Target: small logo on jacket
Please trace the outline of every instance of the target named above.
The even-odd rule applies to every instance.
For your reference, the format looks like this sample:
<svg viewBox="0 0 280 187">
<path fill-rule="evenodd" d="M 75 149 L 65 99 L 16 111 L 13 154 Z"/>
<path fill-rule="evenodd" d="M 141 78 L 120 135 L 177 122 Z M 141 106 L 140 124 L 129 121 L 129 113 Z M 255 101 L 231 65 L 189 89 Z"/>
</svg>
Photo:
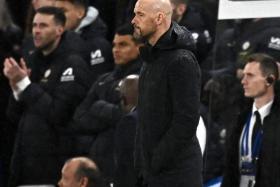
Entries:
<svg viewBox="0 0 280 187">
<path fill-rule="evenodd" d="M 73 74 L 73 68 L 71 67 L 69 68 L 68 68 L 63 72 L 61 77 L 60 80 L 62 82 L 74 81 L 75 77 Z"/>
<path fill-rule="evenodd" d="M 51 69 L 47 69 L 44 74 L 43 79 L 42 77 L 41 82 L 46 82 L 44 83 L 48 82 L 48 79 L 51 73 Z"/>
<path fill-rule="evenodd" d="M 280 50 L 280 38 L 278 37 L 274 37 L 272 36 L 268 45 L 268 49 L 269 48 L 277 50 Z"/>
<path fill-rule="evenodd" d="M 49 77 L 51 73 L 51 69 L 47 69 L 49 70 L 46 70 L 44 74 L 44 78 L 48 78 Z"/>
<path fill-rule="evenodd" d="M 102 53 L 100 49 L 99 49 L 95 51 L 92 51 L 91 54 L 91 64 L 92 66 L 95 65 L 105 62 L 105 59 L 102 55 Z"/>
<path fill-rule="evenodd" d="M 247 41 L 243 43 L 242 48 L 243 50 L 247 50 L 250 46 L 251 45 L 249 41 Z"/>
</svg>

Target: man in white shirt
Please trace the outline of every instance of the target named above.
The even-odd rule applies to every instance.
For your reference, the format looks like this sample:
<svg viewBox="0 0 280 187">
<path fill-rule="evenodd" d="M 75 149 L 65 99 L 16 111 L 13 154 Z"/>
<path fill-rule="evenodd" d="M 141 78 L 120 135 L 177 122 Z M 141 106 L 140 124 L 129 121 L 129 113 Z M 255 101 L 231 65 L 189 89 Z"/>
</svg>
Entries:
<svg viewBox="0 0 280 187">
<path fill-rule="evenodd" d="M 247 62 L 243 71 L 243 77 L 241 82 L 243 86 L 245 97 L 253 99 L 253 104 L 250 105 L 249 108 L 240 115 L 238 123 L 233 129 L 229 138 L 229 144 L 227 152 L 227 160 L 222 187 L 258 187 L 279 186 L 280 182 L 280 169 L 279 165 L 280 155 L 280 143 L 279 134 L 280 130 L 279 126 L 280 122 L 279 111 L 279 100 L 276 91 L 277 80 L 279 75 L 276 60 L 269 56 L 264 54 L 253 54 L 248 57 Z"/>
</svg>

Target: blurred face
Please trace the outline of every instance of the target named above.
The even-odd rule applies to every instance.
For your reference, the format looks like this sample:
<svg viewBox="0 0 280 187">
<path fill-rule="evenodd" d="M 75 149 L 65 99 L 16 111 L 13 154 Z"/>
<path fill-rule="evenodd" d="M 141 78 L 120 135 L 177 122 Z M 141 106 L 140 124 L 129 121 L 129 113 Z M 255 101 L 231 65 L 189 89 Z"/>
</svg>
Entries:
<svg viewBox="0 0 280 187">
<path fill-rule="evenodd" d="M 37 13 L 34 18 L 33 21 L 33 26 L 32 31 L 33 35 L 33 39 L 35 47 L 44 51 L 54 47 L 58 42 L 63 32 L 63 27 L 60 25 L 56 24 L 54 20 L 54 16 L 52 15 L 43 14 Z"/>
<path fill-rule="evenodd" d="M 170 3 L 172 4 L 172 11 L 173 9 L 172 14 L 172 20 L 176 21 L 177 22 L 178 22 L 179 16 L 178 14 L 176 5 L 174 3 Z"/>
<path fill-rule="evenodd" d="M 177 4 L 171 3 L 172 7 L 172 20 L 178 22 L 180 22 L 186 10 L 186 5 L 182 3 L 175 5 Z"/>
<path fill-rule="evenodd" d="M 74 30 L 79 26 L 80 22 L 84 16 L 85 12 L 85 10 L 81 7 L 71 3 L 70 1 L 64 0 L 56 0 L 55 3 L 55 7 L 57 7 L 63 9 L 66 17 L 66 22 L 65 29 L 68 30 Z"/>
<path fill-rule="evenodd" d="M 134 42 L 131 35 L 120 35 L 116 34 L 113 41 L 113 53 L 115 64 L 119 65 L 128 63 L 129 62 L 137 58 L 139 51 L 138 45 Z"/>
<path fill-rule="evenodd" d="M 35 10 L 36 10 L 41 7 L 46 6 L 53 6 L 55 1 L 56 0 L 32 0 L 32 5 L 34 9 Z"/>
<path fill-rule="evenodd" d="M 134 25 L 134 37 L 138 39 L 149 39 L 156 31 L 156 24 L 155 20 L 156 18 L 155 13 L 152 12 L 151 8 L 148 3 L 147 0 L 138 0 L 135 6 L 134 11 L 135 15 L 132 21 L 133 27 Z"/>
<path fill-rule="evenodd" d="M 81 186 L 81 182 L 77 180 L 77 178 L 75 176 L 75 172 L 78 166 L 78 163 L 76 162 L 71 162 L 71 160 L 68 164 L 67 162 L 62 169 L 61 174 L 61 178 L 59 182 L 58 181 L 58 186 L 61 187 L 79 187 Z"/>
<path fill-rule="evenodd" d="M 241 82 L 243 86 L 245 96 L 251 98 L 256 98 L 264 96 L 267 92 L 268 88 L 266 78 L 262 73 L 260 69 L 260 64 L 256 62 L 251 62 L 246 65 L 243 72 L 243 77 Z"/>
</svg>

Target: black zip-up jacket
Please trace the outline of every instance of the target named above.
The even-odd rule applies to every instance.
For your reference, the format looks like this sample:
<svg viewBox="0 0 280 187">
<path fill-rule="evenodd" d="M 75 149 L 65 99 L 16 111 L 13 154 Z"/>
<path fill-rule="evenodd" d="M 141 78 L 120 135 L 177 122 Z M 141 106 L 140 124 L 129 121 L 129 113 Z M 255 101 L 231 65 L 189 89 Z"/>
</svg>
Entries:
<svg viewBox="0 0 280 187">
<path fill-rule="evenodd" d="M 99 76 L 105 73 L 112 71 L 114 67 L 112 52 L 112 47 L 108 40 L 106 39 L 107 27 L 103 21 L 100 17 L 101 16 L 97 16 L 95 20 L 90 24 L 81 28 L 79 32 L 80 37 L 84 40 L 85 44 L 86 53 L 87 55 L 86 60 L 89 64 L 91 72 L 92 82 L 96 81 Z M 87 17 L 83 18 L 86 19 Z"/>
<path fill-rule="evenodd" d="M 61 134 L 61 130 L 67 127 L 68 122 L 71 118 L 76 107 L 86 94 L 90 84 L 88 78 L 89 74 L 87 65 L 80 56 L 76 55 L 75 51 L 69 50 L 69 44 L 63 34 L 59 46 L 50 54 L 45 56 L 39 51 L 34 52 L 29 63 L 31 66 L 31 74 L 30 78 L 32 83 L 20 94 L 19 101 L 15 101 L 14 97 L 11 97 L 7 112 L 10 119 L 18 123 L 18 127 L 14 153 L 13 152 L 10 186 L 33 184 L 56 184 L 60 176 L 60 171 L 65 159 L 69 157 L 71 150 L 68 146 L 69 142 L 67 137 Z"/>
<path fill-rule="evenodd" d="M 200 148 L 196 136 L 196 130 L 199 119 L 200 73 L 199 66 L 195 58 L 190 50 L 194 50 L 194 42 L 189 31 L 173 22 L 170 28 L 158 41 L 153 47 L 148 44 L 139 50 L 144 63 L 140 76 L 139 85 L 139 100 L 138 105 L 139 121 L 139 125 L 137 129 L 136 146 L 136 167 L 139 167 L 147 181 L 151 177 L 160 175 L 165 172 L 180 171 L 187 168 L 191 172 L 193 176 L 197 176 L 196 180 L 188 179 L 195 182 L 190 184 L 192 187 L 201 182 L 202 158 Z"/>
<path fill-rule="evenodd" d="M 112 181 L 114 169 L 113 155 L 114 147 L 114 134 L 116 125 L 123 115 L 120 106 L 121 99 L 118 85 L 121 80 L 128 75 L 133 74 L 139 74 L 142 63 L 139 58 L 132 61 L 127 64 L 118 66 L 112 72 L 101 75 L 98 79 L 92 86 L 87 96 L 79 106 L 75 112 L 73 123 L 70 124 L 73 131 L 79 134 L 77 142 L 79 142 L 77 148 L 78 152 L 82 155 L 90 156 L 94 160 L 95 160 L 106 178 Z"/>
<path fill-rule="evenodd" d="M 112 71 L 114 66 L 113 62 L 112 51 L 112 47 L 110 43 L 106 39 L 107 27 L 98 15 L 91 23 L 80 28 L 80 30 L 76 32 L 72 31 L 66 31 L 66 37 L 69 42 L 70 40 L 69 47 L 79 52 L 80 54 L 88 64 L 88 67 L 90 71 L 91 81 L 93 84 L 99 76 L 105 73 Z M 28 60 L 35 49 L 32 36 L 25 38 L 23 43 L 22 54 L 25 59 Z M 87 17 L 83 18 L 87 20 Z"/>
<path fill-rule="evenodd" d="M 266 53 L 272 56 L 278 60 L 280 60 L 280 18 L 265 18 L 258 20 L 245 20 L 238 24 L 233 28 L 228 29 L 224 32 L 216 43 L 208 58 L 203 62 L 201 66 L 203 78 L 203 83 L 213 76 L 217 76 L 221 74 L 225 74 L 230 73 L 235 75 L 236 71 L 236 68 L 244 66 L 245 60 L 247 56 L 253 53 Z"/>
<path fill-rule="evenodd" d="M 192 5 L 188 5 L 187 10 L 178 24 L 182 26 L 185 26 L 192 34 L 195 38 L 196 48 L 196 56 L 199 63 L 200 63 L 206 58 L 208 53 L 211 48 L 212 44 L 212 37 L 205 21 L 203 17 L 201 8 L 197 6 Z"/>
</svg>

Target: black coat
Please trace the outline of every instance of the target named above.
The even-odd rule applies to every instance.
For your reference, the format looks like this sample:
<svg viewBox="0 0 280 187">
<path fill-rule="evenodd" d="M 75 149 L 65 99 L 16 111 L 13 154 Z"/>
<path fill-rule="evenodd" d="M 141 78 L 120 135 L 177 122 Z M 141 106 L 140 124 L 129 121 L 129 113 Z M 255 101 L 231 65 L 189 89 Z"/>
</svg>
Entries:
<svg viewBox="0 0 280 187">
<path fill-rule="evenodd" d="M 205 19 L 204 20 L 202 9 L 201 7 L 192 5 L 188 5 L 187 10 L 178 24 L 182 26 L 185 26 L 192 34 L 195 38 L 196 46 L 196 56 L 199 63 L 201 63 L 206 57 L 212 45 L 212 37 L 210 34 L 210 32 Z"/>
<path fill-rule="evenodd" d="M 114 186 L 119 187 L 134 187 L 136 184 L 137 175 L 134 166 L 134 152 L 136 128 L 138 121 L 138 119 L 137 110 L 133 110 L 135 111 L 130 112 L 122 118 L 116 126 L 115 133 L 115 142 L 114 140 L 115 146 L 114 150 L 115 164 L 115 171 Z"/>
<path fill-rule="evenodd" d="M 179 26 L 174 22 L 171 27 L 159 40 L 153 47 L 148 44 L 140 50 L 141 56 L 145 62 L 140 75 L 139 86 L 139 100 L 138 104 L 139 120 L 139 127 L 137 131 L 136 148 L 136 167 L 139 167 L 148 181 L 150 177 L 161 175 L 162 173 L 183 170 L 187 168 L 191 175 L 196 176 L 196 180 L 192 179 L 187 175 L 185 177 L 186 180 L 195 181 L 194 184 L 201 179 L 202 165 L 201 151 L 196 136 L 196 130 L 199 119 L 200 76 L 199 66 L 191 51 L 193 46 L 193 40 L 190 33 L 183 27 Z"/>
<path fill-rule="evenodd" d="M 67 128 L 68 121 L 70 120 L 76 107 L 85 95 L 89 87 L 88 75 L 89 75 L 87 66 L 80 56 L 76 55 L 74 51 L 68 50 L 64 36 L 59 45 L 51 54 L 44 56 L 39 50 L 33 53 L 31 65 L 31 84 L 21 93 L 19 101 L 15 101 L 14 97 L 11 97 L 8 109 L 8 114 L 10 119 L 18 122 L 18 127 L 14 153 L 13 154 L 11 171 L 10 186 L 33 184 L 56 184 L 60 176 L 60 171 L 65 159 L 69 157 L 71 150 L 67 150 L 67 144 L 70 140 L 61 134 L 61 129 Z"/>
<path fill-rule="evenodd" d="M 100 75 L 112 71 L 114 66 L 113 62 L 112 51 L 112 47 L 110 43 L 106 39 L 107 27 L 98 15 L 95 20 L 80 28 L 79 32 L 69 31 L 66 32 L 66 37 L 69 42 L 68 47 L 74 50 L 79 52 L 79 53 L 84 59 L 88 63 L 88 67 L 90 71 L 91 83 L 94 83 Z M 32 36 L 30 36 L 24 39 L 22 50 L 22 54 L 25 59 L 28 60 L 35 49 Z M 87 20 L 87 17 L 83 18 Z"/>
<path fill-rule="evenodd" d="M 247 56 L 253 53 L 266 53 L 272 56 L 278 60 L 280 60 L 280 18 L 268 18 L 266 19 L 261 19 L 257 21 L 251 20 L 245 20 L 240 23 L 236 24 L 234 28 L 227 29 L 216 42 L 211 53 L 207 58 L 201 65 L 202 72 L 203 78 L 203 83 L 213 76 L 216 76 L 220 74 L 226 74 L 230 73 L 235 76 L 236 72 L 236 68 L 243 66 L 246 61 Z"/>
<path fill-rule="evenodd" d="M 268 116 L 265 117 L 263 123 L 263 140 L 260 154 L 260 158 L 258 162 L 257 171 L 256 182 L 255 187 L 263 187 L 280 186 L 280 128 L 280 117 L 279 115 L 280 111 L 280 107 L 279 92 L 277 91 L 278 94 L 275 96 L 271 110 Z M 239 117 L 239 121 L 230 134 L 227 149 L 226 165 L 223 178 L 222 187 L 234 187 L 239 186 L 240 181 L 239 158 L 239 142 L 241 133 L 246 122 L 248 116 L 251 111 L 251 107 L 244 110 Z"/>
<path fill-rule="evenodd" d="M 75 112 L 74 119 L 71 125 L 74 132 L 79 133 L 77 149 L 80 154 L 89 156 L 96 161 L 101 171 L 108 180 L 112 180 L 114 173 L 114 161 L 113 157 L 114 145 L 114 134 L 116 125 L 122 116 L 122 111 L 120 107 L 120 103 L 121 99 L 118 87 L 119 82 L 128 75 L 133 74 L 139 74 L 141 65 L 141 61 L 138 59 L 121 66 L 117 66 L 114 71 L 100 76 L 100 77 L 92 86 L 87 96 L 79 106 Z"/>
<path fill-rule="evenodd" d="M 86 56 L 86 60 L 89 64 L 91 72 L 92 79 L 92 83 L 94 83 L 100 75 L 112 71 L 114 67 L 112 52 L 112 47 L 109 41 L 106 39 L 107 27 L 106 25 L 100 17 L 99 15 L 98 15 L 95 20 L 93 20 L 90 24 L 83 27 L 82 27 L 78 33 L 83 40 L 85 42 L 83 47 L 85 48 Z M 87 17 L 83 18 L 87 20 Z"/>
</svg>

